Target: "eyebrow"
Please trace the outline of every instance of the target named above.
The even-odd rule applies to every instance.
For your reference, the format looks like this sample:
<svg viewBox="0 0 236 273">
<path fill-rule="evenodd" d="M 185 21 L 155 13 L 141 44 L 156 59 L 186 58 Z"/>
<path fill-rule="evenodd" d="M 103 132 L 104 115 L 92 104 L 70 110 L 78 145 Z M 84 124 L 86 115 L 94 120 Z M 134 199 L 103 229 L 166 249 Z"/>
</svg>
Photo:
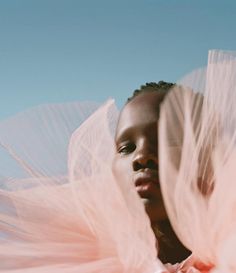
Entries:
<svg viewBox="0 0 236 273">
<path fill-rule="evenodd" d="M 138 126 L 130 126 L 125 128 L 120 131 L 119 135 L 116 135 L 115 139 L 115 143 L 119 143 L 119 142 L 123 141 L 132 136 L 133 131 L 140 129 L 140 125 Z M 157 122 L 155 122 L 157 121 L 153 122 L 148 125 L 146 125 L 148 128 L 149 131 L 151 129 L 151 127 L 156 126 Z M 158 130 L 158 127 L 157 128 Z"/>
<path fill-rule="evenodd" d="M 119 134 L 120 135 L 116 135 L 115 140 L 116 143 L 118 143 L 122 141 L 123 141 L 128 138 L 132 135 L 131 133 L 134 129 L 135 131 L 135 126 L 129 126 L 131 127 L 127 127 L 121 130 Z"/>
</svg>

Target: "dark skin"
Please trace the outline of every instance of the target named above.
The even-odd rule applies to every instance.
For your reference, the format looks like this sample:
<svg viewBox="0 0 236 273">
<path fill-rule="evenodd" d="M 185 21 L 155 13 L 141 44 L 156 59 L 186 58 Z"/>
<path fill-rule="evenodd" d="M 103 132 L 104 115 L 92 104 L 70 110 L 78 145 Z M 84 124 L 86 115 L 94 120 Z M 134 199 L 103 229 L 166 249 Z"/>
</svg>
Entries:
<svg viewBox="0 0 236 273">
<path fill-rule="evenodd" d="M 165 209 L 161 193 L 159 181 L 158 146 L 158 129 L 159 107 L 164 97 L 163 94 L 156 92 L 148 92 L 140 94 L 128 103 L 123 109 L 120 115 L 115 137 L 116 153 L 113 164 L 113 174 L 120 180 L 135 184 L 136 189 L 144 204 L 147 213 L 150 219 L 152 227 L 158 241 L 158 256 L 163 263 L 172 263 L 180 262 L 190 255 L 190 251 L 185 248 L 178 239 L 173 230 L 168 219 Z"/>
</svg>

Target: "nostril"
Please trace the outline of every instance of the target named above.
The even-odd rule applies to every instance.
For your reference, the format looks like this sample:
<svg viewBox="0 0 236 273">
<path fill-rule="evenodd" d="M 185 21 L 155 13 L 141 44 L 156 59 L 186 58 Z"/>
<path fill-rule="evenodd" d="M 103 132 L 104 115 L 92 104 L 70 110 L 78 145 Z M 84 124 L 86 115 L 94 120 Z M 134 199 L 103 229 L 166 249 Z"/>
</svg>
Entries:
<svg viewBox="0 0 236 273">
<path fill-rule="evenodd" d="M 146 164 L 146 167 L 150 169 L 157 170 L 158 167 L 156 162 L 153 160 L 148 160 Z"/>
<path fill-rule="evenodd" d="M 136 171 L 147 168 L 149 169 L 156 170 L 158 169 L 158 166 L 155 160 L 150 159 L 146 161 L 136 160 L 133 162 L 133 170 Z"/>
<path fill-rule="evenodd" d="M 133 163 L 133 170 L 136 171 L 137 171 L 143 168 L 143 165 L 141 164 L 137 161 L 136 161 L 134 162 Z"/>
</svg>

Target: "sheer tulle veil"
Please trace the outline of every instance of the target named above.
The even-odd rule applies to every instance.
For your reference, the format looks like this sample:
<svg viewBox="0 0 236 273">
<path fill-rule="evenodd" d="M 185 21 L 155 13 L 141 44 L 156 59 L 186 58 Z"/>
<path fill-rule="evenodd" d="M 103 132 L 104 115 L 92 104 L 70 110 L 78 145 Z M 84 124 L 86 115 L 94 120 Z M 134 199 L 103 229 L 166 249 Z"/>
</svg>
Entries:
<svg viewBox="0 0 236 273">
<path fill-rule="evenodd" d="M 146 213 L 133 185 L 128 185 L 116 180 L 111 170 L 111 165 L 114 153 L 113 137 L 119 112 L 111 99 L 102 105 L 94 103 L 71 103 L 40 106 L 24 112 L 0 123 L 0 272 L 13 273 L 75 273 L 148 273 L 167 272 L 157 259 L 156 241 Z M 216 265 L 215 272 L 236 272 L 230 269 L 236 266 L 234 251 L 236 244 L 236 170 L 234 166 L 236 162 L 236 58 L 234 53 L 213 50 L 209 54 L 207 67 L 189 74 L 170 91 L 161 107 L 159 126 L 159 153 L 161 186 L 167 211 L 174 229 L 181 240 L 193 253 L 197 260 Z"/>
<path fill-rule="evenodd" d="M 109 100 L 101 106 L 91 103 L 75 103 L 59 105 L 47 105 L 32 109 L 16 116 L 0 124 L 1 154 L 0 227 L 1 232 L 0 241 L 0 266 L 1 272 L 28 272 L 32 273 L 41 272 L 71 273 L 130 272 L 161 272 L 163 267 L 156 259 L 157 255 L 155 238 L 150 227 L 150 223 L 138 196 L 132 185 L 125 185 L 115 180 L 111 171 L 111 164 L 114 153 L 113 137 L 118 115 L 118 111 L 113 101 Z"/>
<path fill-rule="evenodd" d="M 208 64 L 206 68 L 197 70 L 184 77 L 172 91 L 162 105 L 159 130 L 160 173 L 162 190 L 169 217 L 176 232 L 183 243 L 192 251 L 194 256 L 203 262 L 216 265 L 216 270 L 223 272 L 235 272 L 236 260 L 233 254 L 235 248 L 236 220 L 235 214 L 236 204 L 236 122 L 236 54 L 232 52 L 224 52 L 215 50 L 209 52 Z"/>
</svg>

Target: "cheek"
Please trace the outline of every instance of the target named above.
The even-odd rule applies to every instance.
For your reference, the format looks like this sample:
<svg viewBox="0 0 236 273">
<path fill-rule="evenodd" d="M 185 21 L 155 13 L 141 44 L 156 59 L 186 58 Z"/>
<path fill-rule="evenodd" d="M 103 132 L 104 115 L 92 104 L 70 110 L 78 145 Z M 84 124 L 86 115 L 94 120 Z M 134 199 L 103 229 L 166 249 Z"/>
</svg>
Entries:
<svg viewBox="0 0 236 273">
<path fill-rule="evenodd" d="M 132 180 L 132 170 L 131 159 L 127 157 L 125 158 L 120 157 L 120 155 L 116 155 L 114 159 L 113 160 L 112 167 L 112 171 L 114 176 L 118 181 L 127 182 L 131 182 Z"/>
</svg>

